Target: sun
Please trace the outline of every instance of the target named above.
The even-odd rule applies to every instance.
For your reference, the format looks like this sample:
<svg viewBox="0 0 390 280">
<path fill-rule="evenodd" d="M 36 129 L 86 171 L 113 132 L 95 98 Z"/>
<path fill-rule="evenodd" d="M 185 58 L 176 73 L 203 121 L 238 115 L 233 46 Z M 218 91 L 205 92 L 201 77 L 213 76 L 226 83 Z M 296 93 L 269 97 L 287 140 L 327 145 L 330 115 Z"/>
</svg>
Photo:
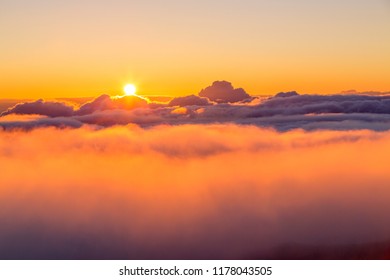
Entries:
<svg viewBox="0 0 390 280">
<path fill-rule="evenodd" d="M 132 84 L 129 84 L 125 85 L 123 89 L 125 93 L 125 95 L 130 96 L 134 96 L 136 92 L 136 87 Z"/>
</svg>

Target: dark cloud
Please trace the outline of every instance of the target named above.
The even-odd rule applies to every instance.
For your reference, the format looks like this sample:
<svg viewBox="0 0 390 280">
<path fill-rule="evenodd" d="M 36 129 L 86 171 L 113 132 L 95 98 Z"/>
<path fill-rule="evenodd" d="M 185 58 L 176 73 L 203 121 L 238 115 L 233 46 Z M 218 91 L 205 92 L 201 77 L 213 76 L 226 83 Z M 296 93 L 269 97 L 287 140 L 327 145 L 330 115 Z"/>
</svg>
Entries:
<svg viewBox="0 0 390 280">
<path fill-rule="evenodd" d="M 288 97 L 300 95 L 295 91 L 291 91 L 289 92 L 281 92 L 275 95 L 275 97 Z"/>
<path fill-rule="evenodd" d="M 192 106 L 190 105 L 205 106 L 210 105 L 211 103 L 208 98 L 198 96 L 194 95 L 189 95 L 191 96 L 179 97 L 175 98 L 171 100 L 168 104 L 170 106 Z"/>
<path fill-rule="evenodd" d="M 35 114 L 44 115 L 50 117 L 70 116 L 73 115 L 74 110 L 73 106 L 64 102 L 50 101 L 45 101 L 42 99 L 38 99 L 40 100 L 30 102 L 20 103 L 10 108 L 3 112 L 0 116 L 5 116 L 11 114 Z"/>
<path fill-rule="evenodd" d="M 294 95 L 287 98 L 280 98 L 274 97 L 267 100 L 254 108 L 253 113 L 247 117 L 256 117 L 278 115 L 314 114 L 337 113 L 345 113 L 343 114 L 359 113 L 390 114 L 390 96 L 376 96 L 354 95 Z"/>
<path fill-rule="evenodd" d="M 303 129 L 308 131 L 317 130 L 357 130 L 364 129 L 376 131 L 383 131 L 390 130 L 390 115 L 384 114 L 364 114 L 354 113 L 352 114 L 323 114 L 315 115 L 311 114 L 309 115 L 277 115 L 268 117 L 254 118 L 246 118 L 242 119 L 237 123 L 256 125 L 262 127 L 268 127 L 276 129 L 279 131 L 287 131 L 295 129 Z"/>
<path fill-rule="evenodd" d="M 54 118 L 42 118 L 32 119 L 28 121 L 17 121 L 19 120 L 11 121 L 7 121 L 5 122 L 0 120 L 0 129 L 7 130 L 21 129 L 24 130 L 31 130 L 37 128 L 45 127 L 68 128 L 79 128 L 86 124 L 74 118 L 68 117 L 56 117 Z"/>
<path fill-rule="evenodd" d="M 90 114 L 97 111 L 114 110 L 119 109 L 126 110 L 130 110 L 135 108 L 148 107 L 148 103 L 147 100 L 142 98 L 138 96 L 130 96 L 112 97 L 105 94 L 81 106 L 75 113 L 77 115 L 83 115 Z"/>
<path fill-rule="evenodd" d="M 171 110 L 164 108 L 153 109 L 145 108 L 138 108 L 140 109 L 129 110 L 115 110 L 97 111 L 91 114 L 76 116 L 72 117 L 81 123 L 87 124 L 98 125 L 103 127 L 110 126 L 119 125 L 136 124 L 143 127 L 148 126 L 152 126 L 166 123 L 168 122 Z"/>
<path fill-rule="evenodd" d="M 234 89 L 231 83 L 226 81 L 215 81 L 212 85 L 204 89 L 199 92 L 199 96 L 206 97 L 212 101 L 220 103 L 231 103 L 243 101 L 252 97 L 244 91 L 246 90 L 240 88 Z"/>
<path fill-rule="evenodd" d="M 4 116 L 12 114 L 17 114 L 21 115 L 32 114 L 41 115 L 51 117 L 70 117 L 74 115 L 83 115 L 90 114 L 97 111 L 114 110 L 120 109 L 125 110 L 131 110 L 137 108 L 145 108 L 149 106 L 147 100 L 137 96 L 130 96 L 114 97 L 104 94 L 89 102 L 85 103 L 78 108 L 69 103 L 57 101 L 46 101 L 42 99 L 36 101 L 20 103 L 6 110 L 0 116 Z"/>
</svg>

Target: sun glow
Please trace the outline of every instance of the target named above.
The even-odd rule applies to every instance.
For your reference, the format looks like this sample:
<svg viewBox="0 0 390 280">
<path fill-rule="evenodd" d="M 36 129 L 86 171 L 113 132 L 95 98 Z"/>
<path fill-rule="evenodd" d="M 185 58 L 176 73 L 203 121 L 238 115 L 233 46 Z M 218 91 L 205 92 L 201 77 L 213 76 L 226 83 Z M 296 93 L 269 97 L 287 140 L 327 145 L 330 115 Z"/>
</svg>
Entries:
<svg viewBox="0 0 390 280">
<path fill-rule="evenodd" d="M 127 84 L 126 86 L 125 84 L 123 91 L 124 89 L 125 95 L 130 96 L 135 96 L 136 94 L 135 95 L 136 91 L 136 87 L 132 84 Z"/>
</svg>

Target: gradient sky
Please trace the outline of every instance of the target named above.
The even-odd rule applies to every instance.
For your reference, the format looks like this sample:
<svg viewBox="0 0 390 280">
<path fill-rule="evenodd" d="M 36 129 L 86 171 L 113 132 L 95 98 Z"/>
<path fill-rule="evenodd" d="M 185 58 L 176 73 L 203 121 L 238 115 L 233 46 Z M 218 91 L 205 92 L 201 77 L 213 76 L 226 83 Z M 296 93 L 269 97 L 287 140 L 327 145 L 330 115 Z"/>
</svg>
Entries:
<svg viewBox="0 0 390 280">
<path fill-rule="evenodd" d="M 136 83 L 140 94 L 184 95 L 197 92 L 215 80 L 225 79 L 253 94 L 265 94 L 288 90 L 296 90 L 300 92 L 329 93 L 352 89 L 384 91 L 390 91 L 390 0 L 332 0 L 324 1 L 302 0 L 238 0 L 222 1 L 196 0 L 136 1 L 112 0 L 108 1 L 72 0 L 65 1 L 33 0 L 0 0 L 0 98 L 22 98 L 95 96 L 105 92 L 113 94 L 119 93 L 125 83 Z"/>
</svg>

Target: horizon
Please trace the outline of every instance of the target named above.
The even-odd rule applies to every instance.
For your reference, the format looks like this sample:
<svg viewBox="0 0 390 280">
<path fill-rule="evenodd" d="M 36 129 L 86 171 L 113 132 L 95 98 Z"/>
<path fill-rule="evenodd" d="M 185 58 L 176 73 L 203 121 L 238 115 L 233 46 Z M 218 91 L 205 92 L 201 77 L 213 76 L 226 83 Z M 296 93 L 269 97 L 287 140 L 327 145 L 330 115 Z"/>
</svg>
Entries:
<svg viewBox="0 0 390 280">
<path fill-rule="evenodd" d="M 252 96 L 257 97 L 270 97 L 282 92 L 289 92 L 294 91 L 300 94 L 311 95 L 327 95 L 350 94 L 386 94 L 390 94 L 390 90 L 379 91 L 375 90 L 367 90 L 363 91 L 354 89 L 349 89 L 347 90 L 342 90 L 334 92 L 299 92 L 295 90 L 283 90 L 275 92 L 269 93 L 247 93 Z M 31 98 L 25 97 L 18 98 L 12 97 L 0 97 L 0 100 L 6 101 L 9 100 L 15 101 L 20 100 L 38 100 L 36 99 L 52 100 L 81 99 L 92 99 L 97 97 L 101 95 L 107 94 L 111 96 L 118 96 L 123 95 L 123 90 L 119 89 L 113 92 L 100 92 L 93 95 L 88 96 L 84 95 L 78 96 L 58 96 L 46 97 L 42 96 L 37 98 L 29 97 Z M 157 98 L 159 97 L 168 98 L 183 97 L 191 95 L 196 95 L 200 92 L 188 93 L 182 93 L 178 95 L 161 94 L 157 93 L 143 94 L 139 93 L 137 88 L 137 95 L 147 97 L 153 97 Z"/>
</svg>

